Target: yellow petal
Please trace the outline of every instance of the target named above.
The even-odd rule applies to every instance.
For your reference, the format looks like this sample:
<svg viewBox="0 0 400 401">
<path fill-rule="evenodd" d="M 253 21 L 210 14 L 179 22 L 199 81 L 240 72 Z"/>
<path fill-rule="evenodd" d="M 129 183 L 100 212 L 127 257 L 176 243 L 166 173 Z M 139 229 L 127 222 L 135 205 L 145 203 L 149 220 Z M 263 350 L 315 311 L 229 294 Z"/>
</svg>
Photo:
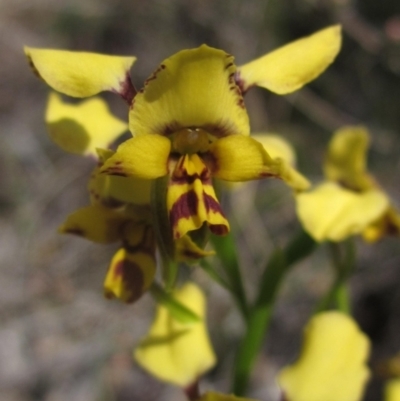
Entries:
<svg viewBox="0 0 400 401">
<path fill-rule="evenodd" d="M 319 31 L 312 35 L 295 41 L 238 68 L 240 81 L 242 86 L 245 91 L 250 87 L 254 85 L 260 86 L 270 90 L 278 94 L 285 94 L 290 93 L 300 88 L 320 75 L 333 61 L 340 50 L 341 42 L 341 29 L 339 25 L 335 25 Z"/>
<path fill-rule="evenodd" d="M 102 173 L 111 175 L 124 176 L 126 177 L 131 176 L 142 179 L 153 179 L 164 176 L 168 173 L 168 160 L 171 147 L 170 140 L 160 135 L 145 135 L 132 138 L 126 141 L 119 146 L 115 154 L 106 161 L 101 169 Z"/>
<path fill-rule="evenodd" d="M 34 71 L 49 85 L 54 89 L 62 93 L 75 97 L 88 97 L 107 90 L 115 92 L 128 99 L 133 87 L 129 75 L 130 69 L 136 59 L 135 57 L 115 56 L 84 52 L 76 52 L 60 50 L 44 49 L 38 49 L 25 47 L 25 53 Z"/>
<path fill-rule="evenodd" d="M 369 144 L 369 135 L 367 130 L 361 126 L 346 126 L 336 131 L 330 142 L 326 159 L 324 165 L 324 171 L 327 178 L 329 180 L 338 182 L 347 187 L 357 190 L 365 190 L 374 186 L 370 177 L 366 171 L 366 161 L 367 151 Z"/>
<path fill-rule="evenodd" d="M 159 379 L 185 388 L 194 382 L 207 371 L 214 366 L 216 359 L 209 340 L 205 323 L 205 298 L 202 292 L 196 285 L 189 283 L 173 293 L 174 297 L 180 302 L 200 317 L 201 321 L 189 324 L 180 323 L 172 317 L 168 310 L 162 306 L 158 306 L 156 316 L 148 334 L 141 342 L 134 354 L 136 360 L 140 366 Z"/>
<path fill-rule="evenodd" d="M 341 187 L 334 183 L 324 183 L 313 190 L 309 192 L 300 194 L 296 196 L 297 206 L 297 213 L 300 220 L 305 229 L 315 240 L 320 241 L 328 240 L 335 241 L 340 241 L 352 235 L 361 234 L 366 227 L 382 215 L 388 207 L 389 203 L 388 199 L 384 193 L 378 190 L 372 189 L 365 192 L 354 192 Z"/>
<path fill-rule="evenodd" d="M 216 140 L 210 147 L 210 152 L 212 155 L 212 173 L 214 177 L 229 181 L 245 181 L 270 177 L 274 177 L 282 179 L 289 185 L 295 189 L 302 190 L 309 188 L 309 181 L 304 177 L 281 158 L 272 158 L 265 150 L 261 143 L 250 137 L 246 137 L 238 135 L 234 135 Z"/>
<path fill-rule="evenodd" d="M 137 205 L 148 205 L 150 202 L 150 193 L 152 181 L 133 177 L 124 177 L 102 174 L 101 169 L 106 160 L 108 160 L 115 152 L 103 149 L 96 149 L 99 157 L 99 164 L 94 170 L 91 175 L 88 186 L 92 203 L 100 203 L 106 206 L 112 207 L 127 203 Z"/>
<path fill-rule="evenodd" d="M 178 239 L 184 236 L 189 232 L 201 228 L 205 222 L 213 233 L 219 235 L 225 235 L 229 230 L 229 224 L 222 211 L 214 190 L 212 184 L 210 173 L 208 169 L 202 160 L 197 154 L 181 156 L 171 176 L 167 194 L 167 205 L 169 212 L 169 218 L 173 233 L 174 238 Z"/>
<path fill-rule="evenodd" d="M 369 352 L 370 346 L 368 338 L 362 333 L 355 322 L 348 316 L 339 312 L 332 311 L 315 315 L 305 328 L 304 339 L 301 355 L 294 364 L 283 369 L 278 377 L 278 381 L 284 392 L 285 398 L 289 401 L 360 401 L 370 374 L 366 362 Z"/>
<path fill-rule="evenodd" d="M 283 138 L 279 135 L 275 134 L 262 134 L 264 133 L 256 134 L 251 133 L 251 137 L 261 143 L 266 151 L 273 159 L 280 158 L 289 164 L 293 166 L 296 164 L 296 155 L 294 150 L 290 143 Z"/>
<path fill-rule="evenodd" d="M 112 260 L 104 282 L 104 294 L 108 299 L 117 298 L 126 303 L 131 303 L 137 300 L 147 291 L 154 279 L 156 268 L 155 254 L 148 253 L 144 250 L 137 249 L 133 254 L 122 247 L 114 256 Z"/>
<path fill-rule="evenodd" d="M 117 212 L 100 205 L 92 205 L 78 210 L 68 216 L 66 220 L 59 229 L 59 233 L 65 233 L 79 235 L 91 241 L 101 243 L 109 243 L 121 239 L 121 228 L 130 218 L 122 213 Z"/>
<path fill-rule="evenodd" d="M 364 240 L 371 243 L 379 240 L 385 236 L 393 236 L 400 237 L 400 215 L 397 210 L 390 206 L 385 213 L 375 221 L 366 227 L 362 234 Z"/>
<path fill-rule="evenodd" d="M 64 150 L 71 153 L 96 156 L 96 148 L 106 148 L 122 134 L 128 128 L 126 123 L 118 119 L 111 114 L 105 101 L 99 98 L 90 99 L 78 104 L 71 104 L 63 102 L 60 96 L 55 93 L 51 93 L 48 102 L 45 119 L 48 128 L 49 134 L 53 141 Z"/>
<path fill-rule="evenodd" d="M 247 398 L 237 397 L 235 395 L 231 395 L 214 392 L 209 391 L 211 392 L 207 392 L 197 401 L 255 401 L 257 400 Z"/>
<path fill-rule="evenodd" d="M 400 401 L 400 379 L 394 379 L 389 381 L 388 381 L 385 386 L 384 393 L 384 401 Z"/>
<path fill-rule="evenodd" d="M 130 114 L 130 129 L 134 135 L 154 133 L 169 135 L 183 128 L 202 128 L 206 131 L 216 136 L 223 136 L 231 134 L 249 134 L 249 124 L 241 93 L 234 80 L 236 68 L 233 62 L 233 57 L 220 50 L 203 45 L 198 48 L 179 52 L 162 62 L 160 66 L 146 82 L 144 88 L 135 98 Z"/>
</svg>

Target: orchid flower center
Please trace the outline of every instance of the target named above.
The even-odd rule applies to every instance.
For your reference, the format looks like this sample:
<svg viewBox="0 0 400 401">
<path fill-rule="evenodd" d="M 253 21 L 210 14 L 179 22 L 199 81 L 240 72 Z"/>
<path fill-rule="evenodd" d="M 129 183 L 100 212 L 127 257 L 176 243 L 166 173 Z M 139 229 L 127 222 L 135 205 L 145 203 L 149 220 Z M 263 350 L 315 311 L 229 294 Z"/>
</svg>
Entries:
<svg viewBox="0 0 400 401">
<path fill-rule="evenodd" d="M 185 128 L 175 132 L 172 136 L 172 146 L 173 150 L 181 154 L 188 154 L 203 153 L 209 150 L 210 143 L 209 134 L 204 130 L 200 128 Z"/>
</svg>

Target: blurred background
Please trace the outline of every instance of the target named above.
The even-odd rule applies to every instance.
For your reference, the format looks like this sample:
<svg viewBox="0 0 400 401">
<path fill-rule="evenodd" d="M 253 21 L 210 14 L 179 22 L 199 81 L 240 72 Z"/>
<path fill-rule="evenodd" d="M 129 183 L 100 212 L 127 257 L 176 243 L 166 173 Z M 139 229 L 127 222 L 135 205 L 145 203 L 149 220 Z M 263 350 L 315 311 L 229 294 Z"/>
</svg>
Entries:
<svg viewBox="0 0 400 401">
<path fill-rule="evenodd" d="M 102 295 L 102 282 L 115 246 L 98 246 L 80 239 L 57 234 L 57 228 L 71 211 L 88 203 L 86 185 L 93 161 L 64 153 L 48 139 L 43 118 L 49 88 L 32 74 L 23 55 L 22 45 L 138 56 L 131 75 L 137 88 L 163 59 L 177 51 L 206 43 L 235 55 L 238 66 L 290 41 L 332 24 L 342 23 L 344 32 L 343 48 L 334 64 L 319 78 L 296 93 L 283 97 L 256 88 L 245 96 L 253 132 L 276 132 L 286 137 L 296 147 L 299 169 L 315 182 L 322 178 L 321 164 L 326 146 L 333 131 L 344 124 L 366 124 L 371 131 L 372 143 L 369 155 L 370 170 L 400 207 L 400 7 L 399 1 L 349 0 L 167 0 L 65 0 L 0 0 L 0 291 L 0 401 L 80 401 L 185 400 L 177 389 L 159 383 L 142 371 L 131 359 L 132 348 L 146 332 L 153 316 L 154 304 L 148 294 L 133 306 L 105 300 Z M 332 277 L 325 248 L 321 247 L 310 259 L 295 268 L 283 286 L 270 332 L 254 372 L 249 395 L 264 401 L 278 401 L 279 393 L 274 380 L 276 372 L 297 355 L 303 327 L 318 300 L 328 290 Z M 400 239 L 386 239 L 372 247 L 357 241 L 359 251 L 357 269 L 351 284 L 356 318 L 373 341 L 372 368 L 400 350 Z M 249 297 L 274 245 L 284 245 L 298 226 L 291 193 L 282 183 L 269 181 L 236 189 L 225 201 L 235 230 Z M 220 363 L 204 380 L 203 387 L 228 392 L 234 351 L 243 332 L 243 323 L 228 294 L 211 281 L 199 268 L 191 274 L 204 288 L 209 298 L 209 328 Z M 369 386 L 366 401 L 381 400 L 382 380 L 378 375 Z M 116 96 L 104 94 L 115 114 L 126 119 L 126 105 Z"/>
</svg>

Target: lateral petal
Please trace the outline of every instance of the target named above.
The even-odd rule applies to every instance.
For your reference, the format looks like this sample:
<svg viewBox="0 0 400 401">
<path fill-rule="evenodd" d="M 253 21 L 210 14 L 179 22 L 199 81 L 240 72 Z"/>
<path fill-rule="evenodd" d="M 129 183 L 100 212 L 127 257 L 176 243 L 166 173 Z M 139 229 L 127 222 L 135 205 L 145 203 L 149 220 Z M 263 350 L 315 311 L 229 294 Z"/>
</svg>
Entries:
<svg viewBox="0 0 400 401">
<path fill-rule="evenodd" d="M 210 148 L 211 158 L 210 163 L 212 170 L 212 175 L 218 178 L 229 181 L 245 181 L 270 177 L 280 178 L 296 190 L 303 190 L 309 188 L 309 181 L 282 159 L 278 157 L 274 159 L 267 153 L 261 143 L 250 137 L 246 137 L 238 135 L 233 135 L 218 140 L 213 143 Z"/>
<path fill-rule="evenodd" d="M 115 175 L 108 175 L 101 173 L 101 169 L 106 160 L 107 160 L 116 152 L 106 149 L 96 149 L 99 159 L 99 164 L 92 173 L 90 178 L 88 187 L 90 194 L 92 203 L 100 203 L 105 206 L 112 207 L 127 203 L 137 205 L 148 205 L 150 201 L 151 180 L 142 179 L 134 177 L 123 177 Z"/>
<path fill-rule="evenodd" d="M 296 195 L 297 210 L 297 214 L 306 231 L 317 241 L 331 240 L 332 241 L 341 241 L 352 235 L 361 234 L 365 229 L 369 225 L 383 215 L 389 205 L 389 201 L 386 195 L 382 192 L 376 189 L 372 189 L 361 193 L 351 191 L 341 187 L 337 184 L 328 182 L 320 185 L 310 192 L 303 193 Z"/>
<path fill-rule="evenodd" d="M 102 91 L 113 91 L 125 98 L 129 98 L 133 87 L 129 75 L 130 69 L 136 60 L 136 57 L 117 56 L 113 56 L 87 52 L 78 52 L 48 49 L 41 49 L 25 47 L 24 51 L 35 73 L 54 89 L 69 96 L 78 97 L 88 97 L 96 94 Z"/>
<path fill-rule="evenodd" d="M 239 76 L 239 80 L 244 91 L 255 85 L 263 87 L 277 94 L 288 94 L 300 88 L 317 77 L 332 63 L 339 51 L 341 46 L 341 28 L 338 24 L 319 31 L 309 36 L 290 43 L 268 54 L 246 64 L 238 68 Z"/>
<path fill-rule="evenodd" d="M 124 223 L 128 221 L 130 218 L 123 214 L 97 204 L 79 209 L 69 215 L 64 223 L 59 228 L 60 233 L 74 234 L 85 238 L 91 241 L 99 243 L 110 243 L 121 239 L 122 235 L 121 229 Z"/>
<path fill-rule="evenodd" d="M 129 177 L 130 176 L 142 179 L 153 179 L 164 176 L 168 173 L 168 160 L 171 147 L 170 140 L 160 135 L 145 135 L 132 138 L 122 143 L 118 148 L 115 154 L 106 161 L 100 171 L 105 174 Z"/>
<path fill-rule="evenodd" d="M 213 233 L 220 235 L 226 234 L 229 230 L 229 224 L 221 209 L 213 188 L 209 170 L 201 159 L 197 154 L 181 156 L 171 176 L 167 194 L 167 204 L 169 212 L 169 218 L 175 240 L 185 236 L 189 231 L 198 230 L 205 222 Z"/>
<path fill-rule="evenodd" d="M 244 106 L 242 95 L 234 80 L 236 68 L 233 62 L 233 57 L 220 50 L 203 45 L 198 48 L 181 51 L 163 61 L 158 69 L 147 80 L 144 87 L 136 96 L 130 114 L 130 129 L 134 135 L 154 133 L 168 135 L 183 128 L 202 128 L 209 133 L 218 137 L 235 133 L 249 135 L 249 125 L 247 113 Z"/>
<path fill-rule="evenodd" d="M 78 104 L 65 103 L 59 95 L 54 92 L 50 94 L 45 117 L 49 134 L 53 141 L 65 151 L 77 154 L 97 156 L 96 152 L 96 148 L 108 148 L 110 144 L 116 140 L 128 127 L 126 123 L 111 114 L 105 101 L 99 98 L 90 99 Z"/>
<path fill-rule="evenodd" d="M 296 155 L 294 150 L 290 143 L 281 136 L 277 134 L 269 133 L 252 133 L 251 137 L 261 143 L 266 151 L 273 159 L 280 158 L 282 159 L 290 165 L 294 166 L 296 163 Z"/>
</svg>

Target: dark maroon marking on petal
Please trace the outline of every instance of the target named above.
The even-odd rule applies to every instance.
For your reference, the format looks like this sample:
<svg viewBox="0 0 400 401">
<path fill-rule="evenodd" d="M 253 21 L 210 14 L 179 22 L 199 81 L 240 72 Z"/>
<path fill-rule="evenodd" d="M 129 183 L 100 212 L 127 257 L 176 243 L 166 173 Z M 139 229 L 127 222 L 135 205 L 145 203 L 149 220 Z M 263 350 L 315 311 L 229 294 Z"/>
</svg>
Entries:
<svg viewBox="0 0 400 401">
<path fill-rule="evenodd" d="M 210 230 L 213 234 L 221 236 L 226 235 L 229 233 L 229 229 L 226 225 L 220 224 L 216 225 L 209 225 L 209 228 Z"/>
<path fill-rule="evenodd" d="M 234 76 L 234 80 L 237 86 L 240 90 L 242 95 L 243 95 L 253 86 L 248 86 L 246 85 L 244 80 L 242 79 L 240 75 L 240 71 L 239 70 L 235 72 Z"/>
<path fill-rule="evenodd" d="M 211 196 L 205 192 L 203 190 L 203 198 L 207 212 L 212 211 L 220 214 L 224 217 L 226 218 L 226 216 L 224 214 L 218 201 L 216 200 Z"/>
<path fill-rule="evenodd" d="M 280 179 L 282 178 L 276 175 L 277 174 L 267 173 L 260 173 L 259 176 L 261 178 L 276 178 Z"/>
<path fill-rule="evenodd" d="M 32 59 L 30 55 L 26 56 L 28 57 L 28 61 L 29 65 L 32 70 L 35 76 L 36 75 L 39 79 L 43 79 L 40 74 L 36 67 L 35 66 Z"/>
<path fill-rule="evenodd" d="M 70 228 L 66 230 L 63 231 L 66 233 L 76 235 L 81 237 L 85 237 L 85 231 L 83 229 L 79 228 Z"/>
<path fill-rule="evenodd" d="M 110 175 L 124 177 L 128 177 L 128 175 L 127 174 L 120 171 L 117 171 L 111 170 L 106 172 L 108 173 L 106 174 Z"/>
<path fill-rule="evenodd" d="M 195 401 L 200 399 L 201 397 L 201 395 L 199 389 L 199 379 L 196 379 L 196 381 L 192 383 L 184 389 L 184 391 L 189 401 Z"/>
<path fill-rule="evenodd" d="M 191 190 L 181 195 L 177 200 L 176 200 L 171 209 L 169 215 L 169 219 L 172 227 L 176 226 L 178 221 L 183 218 L 189 218 L 193 216 L 197 215 L 199 200 L 194 190 Z"/>
<path fill-rule="evenodd" d="M 117 176 L 127 177 L 128 175 L 123 170 L 123 169 L 122 165 L 115 165 L 118 163 L 116 163 L 112 166 L 108 167 L 108 168 L 101 171 L 100 173 L 103 174 Z"/>
<path fill-rule="evenodd" d="M 198 179 L 204 184 L 211 184 L 211 174 L 206 165 L 200 173 L 189 174 L 184 166 L 187 156 L 181 156 L 178 161 L 171 176 L 170 181 L 170 185 L 177 184 L 187 184 L 191 185 L 195 181 Z"/>
<path fill-rule="evenodd" d="M 182 171 L 182 175 L 177 176 L 173 175 L 171 178 L 171 183 L 176 184 L 185 184 L 185 183 L 190 185 L 192 184 L 198 179 L 204 184 L 208 184 L 210 181 L 210 173 L 208 169 L 209 168 L 204 168 L 200 174 L 196 173 L 192 175 L 189 175 L 186 170 Z"/>
<path fill-rule="evenodd" d="M 207 194 L 203 191 L 203 197 L 204 203 L 208 214 L 211 211 L 219 214 L 225 218 L 227 217 L 224 214 L 218 201 L 216 200 L 211 196 Z M 221 224 L 213 224 L 208 222 L 209 227 L 211 232 L 212 232 L 217 235 L 226 235 L 229 231 L 229 229 L 227 225 Z"/>
<path fill-rule="evenodd" d="M 242 93 L 239 87 L 235 83 L 228 88 L 233 91 L 234 91 L 237 97 L 238 97 L 237 101 L 237 105 L 242 108 L 245 109 L 244 99 L 243 98 Z"/>
<path fill-rule="evenodd" d="M 146 87 L 149 83 L 149 82 L 156 79 L 158 74 L 167 67 L 163 64 L 161 64 L 156 70 L 156 71 L 151 74 L 149 78 L 145 80 L 144 87 Z"/>
<path fill-rule="evenodd" d="M 144 278 L 143 273 L 140 267 L 134 262 L 128 259 L 123 259 L 117 263 L 117 265 L 114 270 L 114 277 L 117 278 L 122 277 L 123 286 L 124 286 L 129 295 L 128 299 L 124 299 L 124 302 L 131 303 L 139 299 L 142 295 L 144 291 Z"/>
<path fill-rule="evenodd" d="M 229 63 L 225 66 L 225 68 L 226 70 L 233 66 L 234 64 L 235 63 L 231 62 Z"/>
<path fill-rule="evenodd" d="M 159 132 L 163 135 L 168 136 L 180 130 L 186 128 L 180 124 L 176 121 L 172 121 L 162 127 L 158 128 L 155 129 L 155 132 Z"/>
<path fill-rule="evenodd" d="M 131 105 L 133 100 L 137 93 L 137 91 L 132 83 L 130 75 L 128 70 L 125 77 L 125 80 L 121 81 L 119 90 L 113 90 L 113 92 L 117 93 L 126 101 L 128 105 Z"/>
</svg>

